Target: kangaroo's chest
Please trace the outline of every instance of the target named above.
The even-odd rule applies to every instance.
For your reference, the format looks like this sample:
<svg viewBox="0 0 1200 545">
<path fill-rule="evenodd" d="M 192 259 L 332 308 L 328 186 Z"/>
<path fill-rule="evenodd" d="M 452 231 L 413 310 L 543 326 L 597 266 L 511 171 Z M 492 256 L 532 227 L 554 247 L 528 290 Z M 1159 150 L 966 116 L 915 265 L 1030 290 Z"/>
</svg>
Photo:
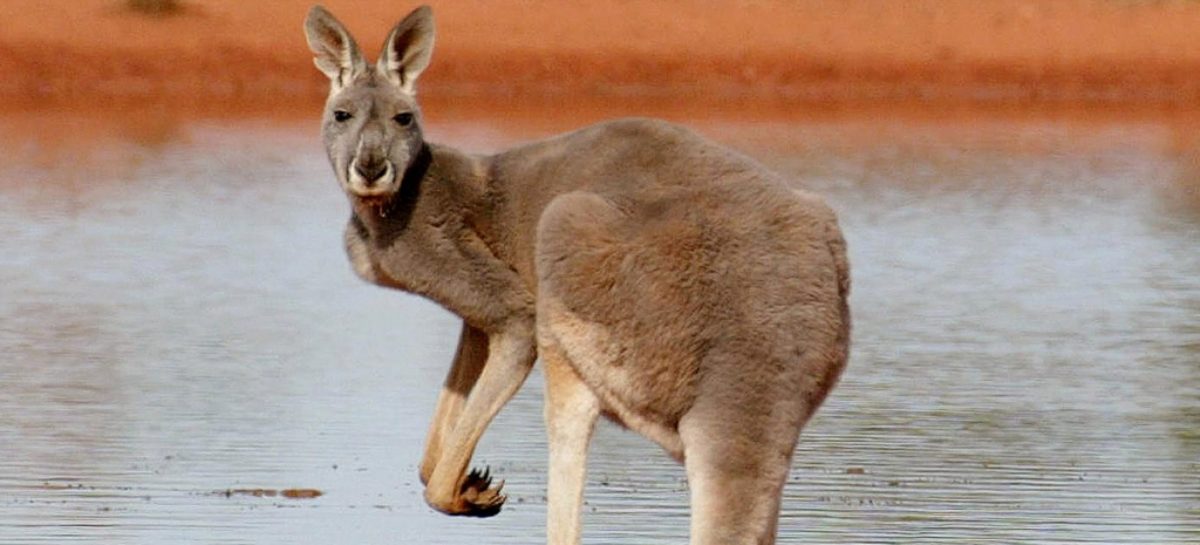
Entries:
<svg viewBox="0 0 1200 545">
<path fill-rule="evenodd" d="M 383 237 L 357 225 L 353 219 L 345 232 L 345 242 L 347 255 L 355 272 L 366 281 L 380 286 L 398 289 L 426 297 L 458 315 L 474 326 L 489 331 L 516 315 L 533 315 L 533 293 L 511 265 L 493 255 L 487 245 L 468 229 L 456 228 L 450 223 L 437 225 L 417 224 L 414 228 Z"/>
</svg>

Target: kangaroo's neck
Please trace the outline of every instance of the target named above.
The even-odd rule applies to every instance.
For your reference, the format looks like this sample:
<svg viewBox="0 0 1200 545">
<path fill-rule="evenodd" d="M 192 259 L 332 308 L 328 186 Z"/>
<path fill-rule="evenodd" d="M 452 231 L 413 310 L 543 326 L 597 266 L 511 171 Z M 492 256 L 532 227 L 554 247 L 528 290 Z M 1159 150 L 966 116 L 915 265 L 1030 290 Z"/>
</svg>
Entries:
<svg viewBox="0 0 1200 545">
<path fill-rule="evenodd" d="M 488 158 L 469 155 L 452 148 L 425 142 L 414 160 L 405 171 L 398 191 L 387 200 L 375 201 L 352 197 L 351 201 L 355 221 L 367 231 L 372 239 L 385 246 L 417 227 L 444 225 L 459 226 L 478 231 L 478 235 L 486 241 L 491 238 L 493 210 L 490 202 L 491 186 L 488 171 Z"/>
<path fill-rule="evenodd" d="M 533 315 L 532 283 L 517 272 L 509 241 L 499 236 L 511 227 L 502 223 L 498 204 L 502 199 L 491 175 L 492 158 L 471 156 L 447 147 L 427 145 L 407 171 L 400 188 L 388 201 L 376 203 L 352 198 L 354 213 L 346 235 L 347 251 L 356 271 L 369 281 L 425 296 L 451 310 L 475 327 L 488 331 L 498 330 L 515 317 L 523 320 Z"/>
</svg>

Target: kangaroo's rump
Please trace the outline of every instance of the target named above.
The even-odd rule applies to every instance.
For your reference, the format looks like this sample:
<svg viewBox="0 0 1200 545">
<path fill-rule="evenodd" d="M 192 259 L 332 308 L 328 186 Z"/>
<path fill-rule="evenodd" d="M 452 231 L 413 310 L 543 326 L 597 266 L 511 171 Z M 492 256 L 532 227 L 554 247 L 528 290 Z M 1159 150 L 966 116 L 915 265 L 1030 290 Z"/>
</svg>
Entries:
<svg viewBox="0 0 1200 545">
<path fill-rule="evenodd" d="M 745 411 L 782 419 L 797 429 L 820 402 L 837 377 L 845 359 L 840 265 L 830 236 L 838 232 L 823 208 L 771 183 L 736 185 L 723 192 L 682 190 L 662 193 L 642 201 L 609 199 L 593 193 L 574 193 L 556 199 L 544 214 L 538 231 L 539 332 L 561 344 L 585 382 L 590 384 L 620 420 L 632 413 L 672 431 L 702 396 L 731 412 Z"/>
</svg>

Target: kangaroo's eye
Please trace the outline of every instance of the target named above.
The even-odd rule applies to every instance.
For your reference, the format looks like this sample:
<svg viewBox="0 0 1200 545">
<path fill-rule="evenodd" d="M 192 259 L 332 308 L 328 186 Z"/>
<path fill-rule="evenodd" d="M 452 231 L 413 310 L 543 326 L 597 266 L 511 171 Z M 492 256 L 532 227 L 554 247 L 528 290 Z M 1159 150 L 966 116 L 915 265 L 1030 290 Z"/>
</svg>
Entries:
<svg viewBox="0 0 1200 545">
<path fill-rule="evenodd" d="M 334 120 L 338 122 L 344 122 L 354 117 L 349 112 L 342 110 L 336 110 L 333 114 Z"/>
<path fill-rule="evenodd" d="M 414 117 L 412 113 L 408 112 L 405 112 L 397 114 L 392 119 L 401 126 L 407 127 L 413 123 Z"/>
</svg>

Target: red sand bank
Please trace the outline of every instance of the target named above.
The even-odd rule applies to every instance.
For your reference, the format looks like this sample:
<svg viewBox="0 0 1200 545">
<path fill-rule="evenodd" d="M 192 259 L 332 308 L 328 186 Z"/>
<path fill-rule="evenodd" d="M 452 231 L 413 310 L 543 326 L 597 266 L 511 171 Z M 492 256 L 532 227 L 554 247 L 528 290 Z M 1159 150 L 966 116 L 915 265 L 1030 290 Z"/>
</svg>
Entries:
<svg viewBox="0 0 1200 545">
<path fill-rule="evenodd" d="M 710 2 L 494 0 L 480 1 L 432 1 L 439 31 L 434 63 L 421 84 L 423 92 L 444 96 L 487 98 L 499 96 L 685 97 L 716 102 L 733 98 L 828 102 L 1096 103 L 1200 105 L 1200 2 L 1184 0 L 1136 1 L 1102 0 L 738 0 Z M 151 16 L 129 10 L 126 0 L 4 0 L 0 5 L 0 96 L 9 105 L 86 100 L 219 103 L 320 100 L 327 85 L 312 67 L 301 23 L 312 0 L 183 0 L 179 13 Z M 325 4 L 349 26 L 371 58 L 390 26 L 416 4 L 378 1 L 327 0 Z"/>
</svg>

